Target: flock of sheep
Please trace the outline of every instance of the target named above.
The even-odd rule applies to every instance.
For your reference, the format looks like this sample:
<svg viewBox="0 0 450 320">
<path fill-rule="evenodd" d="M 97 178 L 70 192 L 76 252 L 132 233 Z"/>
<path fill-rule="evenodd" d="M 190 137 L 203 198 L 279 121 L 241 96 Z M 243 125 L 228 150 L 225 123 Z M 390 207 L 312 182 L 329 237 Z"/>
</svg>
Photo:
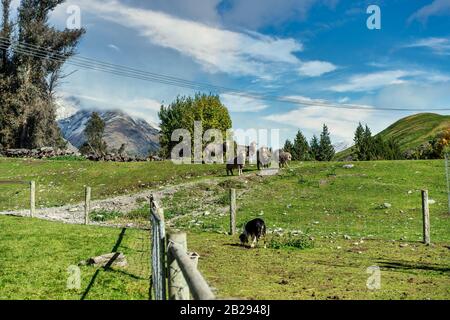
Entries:
<svg viewBox="0 0 450 320">
<path fill-rule="evenodd" d="M 228 160 L 226 166 L 227 175 L 234 175 L 232 170 L 237 169 L 239 175 L 243 174 L 243 169 L 248 159 L 248 163 L 252 163 L 256 154 L 256 158 L 257 166 L 258 170 L 269 168 L 273 163 L 278 163 L 279 167 L 282 168 L 290 165 L 289 163 L 292 159 L 292 155 L 288 152 L 281 149 L 274 151 L 267 147 L 262 147 L 258 149 L 256 143 L 253 143 L 249 146 L 237 146 L 237 156 L 232 160 Z M 227 152 L 228 148 L 224 144 L 224 151 Z"/>
</svg>

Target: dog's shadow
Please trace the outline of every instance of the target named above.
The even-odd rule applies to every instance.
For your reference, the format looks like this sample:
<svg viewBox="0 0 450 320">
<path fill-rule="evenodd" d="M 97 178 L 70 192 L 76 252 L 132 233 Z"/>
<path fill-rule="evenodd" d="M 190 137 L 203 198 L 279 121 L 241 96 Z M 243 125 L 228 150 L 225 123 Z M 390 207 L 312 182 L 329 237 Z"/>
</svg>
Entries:
<svg viewBox="0 0 450 320">
<path fill-rule="evenodd" d="M 249 245 L 245 245 L 237 243 L 227 243 L 229 244 L 224 244 L 225 246 L 236 247 L 242 248 L 244 249 L 254 249 L 258 247 L 253 248 Z"/>
</svg>

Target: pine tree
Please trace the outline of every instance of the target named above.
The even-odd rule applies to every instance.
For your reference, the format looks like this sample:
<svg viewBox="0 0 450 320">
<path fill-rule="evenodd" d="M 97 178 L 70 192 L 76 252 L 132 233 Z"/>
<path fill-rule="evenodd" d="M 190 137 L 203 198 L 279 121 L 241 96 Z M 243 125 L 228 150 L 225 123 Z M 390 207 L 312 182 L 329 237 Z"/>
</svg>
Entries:
<svg viewBox="0 0 450 320">
<path fill-rule="evenodd" d="M 319 148 L 319 161 L 330 161 L 334 158 L 335 152 L 335 150 L 331 142 L 330 134 L 327 125 L 323 125 L 323 130 L 320 137 Z"/>
<path fill-rule="evenodd" d="M 361 161 L 384 160 L 398 160 L 404 157 L 401 151 L 399 144 L 395 140 L 391 139 L 386 140 L 380 135 L 373 136 L 370 129 L 367 124 L 363 129 L 361 122 L 356 130 L 354 139 L 355 143 L 355 155 L 357 159 Z"/>
<path fill-rule="evenodd" d="M 291 153 L 292 156 L 293 154 L 293 150 L 294 148 L 292 142 L 290 140 L 286 140 L 286 141 L 283 148 L 284 151 L 287 152 Z M 295 160 L 294 157 L 293 160 Z"/>
<path fill-rule="evenodd" d="M 355 156 L 357 160 L 361 161 L 365 158 L 363 145 L 364 141 L 364 128 L 360 122 L 355 132 L 354 142 L 355 144 Z"/>
<path fill-rule="evenodd" d="M 306 161 L 310 159 L 310 147 L 307 140 L 300 130 L 298 132 L 294 141 L 292 154 L 293 160 L 300 161 Z"/>
<path fill-rule="evenodd" d="M 98 156 L 105 155 L 107 150 L 107 146 L 103 139 L 104 132 L 105 128 L 105 123 L 97 112 L 93 112 L 90 119 L 87 124 L 84 133 L 86 141 L 80 149 L 80 153 L 87 154 L 92 153 Z"/>
<path fill-rule="evenodd" d="M 310 143 L 310 155 L 312 160 L 315 160 L 319 161 L 319 155 L 320 149 L 319 140 L 316 135 L 313 135 L 313 137 Z"/>
<path fill-rule="evenodd" d="M 370 129 L 367 124 L 366 124 L 363 136 L 362 146 L 363 152 L 363 160 L 366 161 L 370 161 L 374 159 L 375 152 L 374 151 L 374 144 L 372 134 Z"/>
</svg>

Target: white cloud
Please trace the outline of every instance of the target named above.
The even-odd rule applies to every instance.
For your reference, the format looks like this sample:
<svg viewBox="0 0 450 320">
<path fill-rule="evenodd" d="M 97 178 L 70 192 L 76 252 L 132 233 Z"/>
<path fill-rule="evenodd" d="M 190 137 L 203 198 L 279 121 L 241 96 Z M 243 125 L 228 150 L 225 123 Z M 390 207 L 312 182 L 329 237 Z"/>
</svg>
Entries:
<svg viewBox="0 0 450 320">
<path fill-rule="evenodd" d="M 350 101 L 350 98 L 348 97 L 342 97 L 344 98 L 340 98 L 338 101 L 338 102 L 344 104 L 342 103 L 346 103 Z"/>
<path fill-rule="evenodd" d="M 161 103 L 155 100 L 151 99 L 136 99 L 131 101 L 121 109 L 129 114 L 134 117 L 140 118 L 145 120 L 149 123 L 154 127 L 159 129 L 159 123 L 158 112 L 160 111 Z"/>
<path fill-rule="evenodd" d="M 420 83 L 407 83 L 384 88 L 375 95 L 365 97 L 359 100 L 358 102 L 372 105 L 376 107 L 391 108 L 405 108 L 422 110 L 431 109 L 437 109 L 450 108 L 450 82 L 445 83 L 436 83 L 432 84 Z"/>
<path fill-rule="evenodd" d="M 310 61 L 302 64 L 302 65 L 299 69 L 299 73 L 302 75 L 310 77 L 317 77 L 330 72 L 334 71 L 338 68 L 337 67 L 331 63 L 322 61 Z"/>
<path fill-rule="evenodd" d="M 373 115 L 374 110 L 369 107 L 358 109 L 332 109 L 318 105 L 299 108 L 286 113 L 274 114 L 265 117 L 266 120 L 273 121 L 288 126 L 310 131 L 316 134 L 319 134 L 322 128 L 323 124 L 326 124 L 329 128 L 334 141 L 344 141 L 348 144 L 352 144 L 355 129 L 360 121 L 364 123 L 369 121 Z"/>
<path fill-rule="evenodd" d="M 361 74 L 353 76 L 345 83 L 332 86 L 330 89 L 336 92 L 354 92 L 369 91 L 382 88 L 383 87 L 391 85 L 405 83 L 405 77 L 411 76 L 415 74 L 414 72 L 409 72 L 401 70 L 394 70 L 390 71 L 386 71 L 378 72 L 367 74 Z"/>
<path fill-rule="evenodd" d="M 427 48 L 431 50 L 436 54 L 441 55 L 450 55 L 450 39 L 446 38 L 442 38 L 430 37 L 432 38 L 427 38 L 418 40 L 412 43 L 402 46 L 405 48 L 415 48 L 420 47 Z"/>
<path fill-rule="evenodd" d="M 236 75 L 264 77 L 270 78 L 274 70 L 283 66 L 298 65 L 300 62 L 294 53 L 302 50 L 303 46 L 300 42 L 291 38 L 284 39 L 271 37 L 253 32 L 238 32 L 222 29 L 217 26 L 213 26 L 194 21 L 184 19 L 161 12 L 146 9 L 131 7 L 116 0 L 102 1 L 82 0 L 77 2 L 82 8 L 83 12 L 88 12 L 101 18 L 135 30 L 149 42 L 155 45 L 174 50 L 193 59 L 210 73 L 221 72 Z"/>
<path fill-rule="evenodd" d="M 378 90 L 387 87 L 410 83 L 427 84 L 445 83 L 450 81 L 450 76 L 432 70 L 428 71 L 417 69 L 412 69 L 410 70 L 393 70 L 377 72 L 366 74 L 360 74 L 352 76 L 346 81 L 344 83 L 335 85 L 330 87 L 330 91 L 341 92 L 360 92 L 369 91 L 367 92 Z"/>
<path fill-rule="evenodd" d="M 208 23 L 203 23 L 198 20 L 189 20 L 185 17 L 181 17 L 156 10 L 133 7 L 125 3 L 114 0 L 101 1 L 95 0 L 71 0 L 56 9 L 54 17 L 64 17 L 65 8 L 74 2 L 81 7 L 82 11 L 99 18 L 132 29 L 151 44 L 173 50 L 184 56 L 190 57 L 206 71 L 210 73 L 225 73 L 240 76 L 251 76 L 266 80 L 272 80 L 282 73 L 297 69 L 306 76 L 317 76 L 331 71 L 336 68 L 333 64 L 323 61 L 303 62 L 294 54 L 303 50 L 303 43 L 293 38 L 282 38 L 269 36 L 256 32 L 247 30 L 239 32 L 225 29 L 218 22 L 214 24 L 208 19 Z M 168 9 L 159 2 L 158 6 L 151 3 L 152 7 Z"/>
<path fill-rule="evenodd" d="M 113 44 L 110 44 L 107 46 L 115 51 L 119 52 L 121 51 L 119 47 Z"/>
<path fill-rule="evenodd" d="M 153 127 L 158 127 L 159 120 L 158 115 L 162 103 L 152 99 L 143 98 L 131 99 L 124 99 L 115 97 L 113 101 L 110 99 L 103 97 L 96 97 L 88 95 L 73 95 L 64 92 L 60 94 L 64 97 L 65 101 L 72 101 L 76 100 L 79 102 L 76 103 L 77 109 L 96 109 L 109 111 L 110 110 L 118 109 L 128 114 L 133 117 L 143 119 L 150 123 Z"/>
<path fill-rule="evenodd" d="M 435 0 L 430 4 L 425 6 L 420 9 L 409 17 L 408 22 L 410 23 L 417 20 L 423 23 L 426 23 L 430 16 L 441 16 L 450 15 L 450 0 Z"/>
<path fill-rule="evenodd" d="M 224 93 L 226 94 L 220 94 L 220 98 L 223 104 L 227 107 L 230 112 L 240 113 L 241 112 L 257 112 L 265 109 L 269 107 L 260 101 L 249 97 L 233 95 Z"/>
<path fill-rule="evenodd" d="M 65 119 L 71 116 L 76 113 L 79 109 L 79 100 L 75 99 L 74 97 L 62 95 L 62 96 L 56 98 L 56 107 L 57 105 L 56 114 L 56 120 L 60 120 Z"/>
</svg>

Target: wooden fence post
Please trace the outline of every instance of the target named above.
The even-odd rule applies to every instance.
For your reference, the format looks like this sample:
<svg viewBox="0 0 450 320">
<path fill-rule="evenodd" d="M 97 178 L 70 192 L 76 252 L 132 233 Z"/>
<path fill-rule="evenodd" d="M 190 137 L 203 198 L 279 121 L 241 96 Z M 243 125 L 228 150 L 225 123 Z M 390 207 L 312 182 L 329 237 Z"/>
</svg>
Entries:
<svg viewBox="0 0 450 320">
<path fill-rule="evenodd" d="M 90 204 L 91 198 L 91 187 L 86 187 L 85 190 L 85 225 L 88 225 L 89 223 Z"/>
<path fill-rule="evenodd" d="M 430 245 L 430 216 L 428 198 L 428 191 L 426 190 L 422 190 L 422 201 L 423 221 L 423 241 L 426 245 Z"/>
<path fill-rule="evenodd" d="M 230 235 L 235 235 L 236 233 L 236 191 L 235 189 L 231 189 L 230 192 Z"/>
<path fill-rule="evenodd" d="M 193 259 L 192 255 L 186 254 L 186 250 L 179 243 L 171 242 L 169 249 L 168 249 L 170 253 L 176 260 L 180 269 L 185 282 L 186 282 L 193 300 L 214 300 L 215 296 L 202 274 L 198 271 L 196 263 L 193 263 Z"/>
<path fill-rule="evenodd" d="M 164 217 L 164 212 L 162 207 L 161 209 L 153 193 L 150 198 L 150 217 L 152 228 L 152 242 L 151 265 L 151 281 L 150 290 L 154 289 L 156 300 L 167 300 L 167 293 L 166 289 L 167 285 L 166 262 L 166 237 Z M 151 291 L 150 296 L 151 298 Z"/>
<path fill-rule="evenodd" d="M 31 181 L 30 184 L 30 216 L 33 218 L 35 214 L 35 198 L 36 186 L 35 181 Z"/>
<path fill-rule="evenodd" d="M 184 277 L 181 269 L 176 259 L 173 255 L 169 249 L 168 252 L 168 257 L 169 297 L 170 300 L 189 300 L 190 295 L 189 292 L 189 288 Z M 179 244 L 186 253 L 187 251 L 187 238 L 186 233 L 172 233 L 168 236 L 169 246 L 171 241 L 172 242 Z"/>
</svg>

